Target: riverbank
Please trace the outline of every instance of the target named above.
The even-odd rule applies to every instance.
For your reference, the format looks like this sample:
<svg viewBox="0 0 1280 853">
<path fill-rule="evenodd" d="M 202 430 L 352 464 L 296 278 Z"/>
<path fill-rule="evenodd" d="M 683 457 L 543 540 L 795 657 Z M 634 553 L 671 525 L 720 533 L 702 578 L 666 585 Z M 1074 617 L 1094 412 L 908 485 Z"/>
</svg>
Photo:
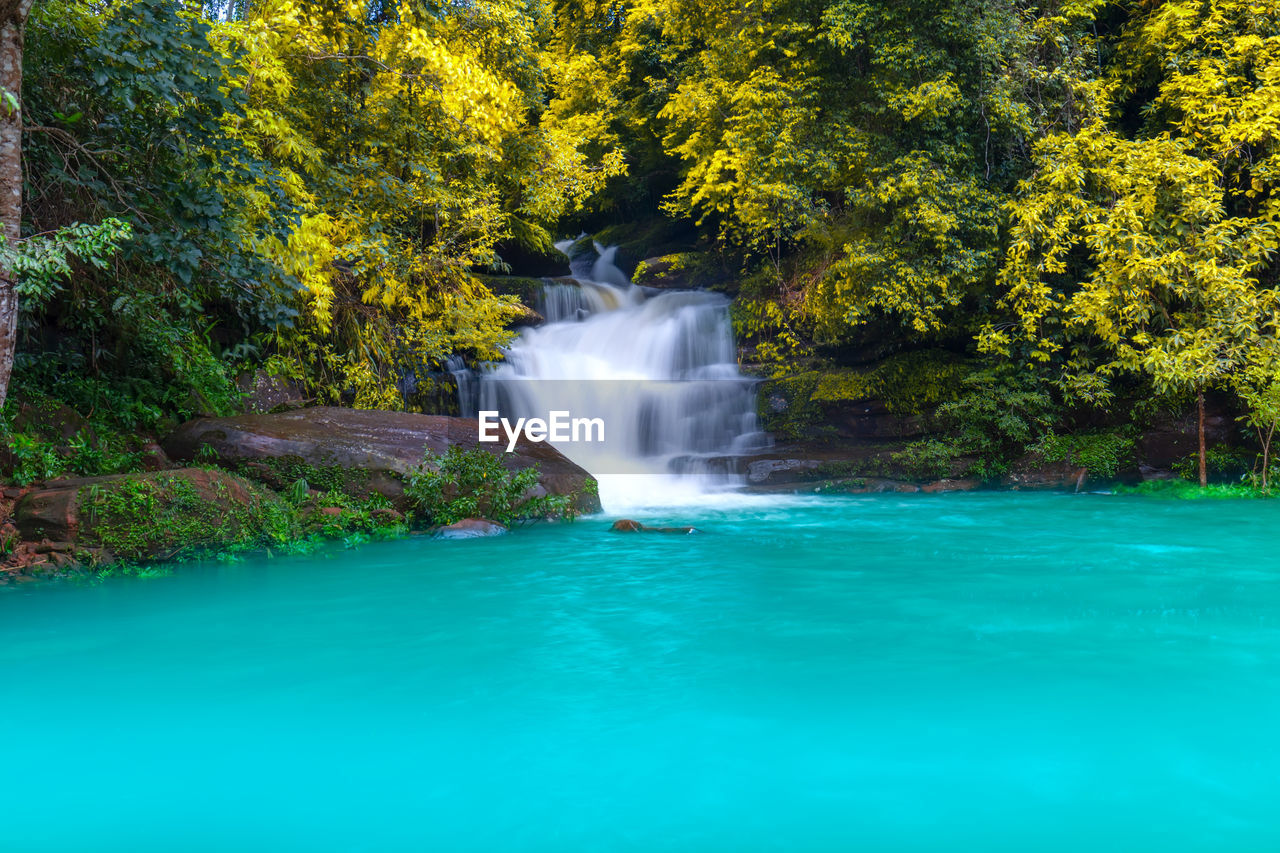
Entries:
<svg viewBox="0 0 1280 853">
<path fill-rule="evenodd" d="M 171 464 L 168 468 L 91 477 L 55 478 L 6 489 L 0 502 L 0 543 L 5 544 L 0 582 L 213 555 L 262 550 L 287 553 L 305 551 L 323 540 L 385 538 L 451 522 L 470 514 L 496 515 L 501 522 L 524 515 L 568 517 L 601 509 L 593 477 L 548 445 L 521 440 L 513 452 L 493 454 L 478 447 L 476 421 L 459 418 L 319 407 L 275 414 L 202 419 L 184 424 L 164 439 L 162 451 Z M 477 471 L 485 482 L 477 484 L 466 479 Z M 498 503 L 483 503 L 487 493 Z"/>
</svg>

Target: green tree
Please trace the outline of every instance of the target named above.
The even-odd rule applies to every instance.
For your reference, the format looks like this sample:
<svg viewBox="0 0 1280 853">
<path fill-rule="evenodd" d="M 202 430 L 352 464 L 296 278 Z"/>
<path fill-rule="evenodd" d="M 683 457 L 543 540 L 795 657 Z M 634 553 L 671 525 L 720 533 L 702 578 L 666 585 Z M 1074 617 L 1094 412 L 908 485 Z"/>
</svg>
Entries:
<svg viewBox="0 0 1280 853">
<path fill-rule="evenodd" d="M 1200 479 L 1205 485 L 1204 390 L 1224 386 L 1251 365 L 1274 362 L 1277 300 L 1275 254 L 1280 245 L 1275 144 L 1280 117 L 1280 11 L 1239 0 L 1218 0 L 1209 4 L 1168 2 L 1156 5 L 1129 24 L 1109 77 L 1086 88 L 1092 115 L 1077 131 L 1049 134 L 1035 149 L 1035 170 L 1011 205 L 1012 242 L 1001 276 L 1009 319 L 989 324 L 981 341 L 986 349 L 1060 367 L 1066 389 L 1086 399 L 1105 400 L 1111 394 L 1110 379 L 1120 373 L 1146 375 L 1157 392 L 1191 390 L 1198 398 Z M 1119 118 L 1138 111 L 1147 118 L 1138 134 L 1125 134 Z M 1144 104 L 1127 103 L 1147 90 L 1156 93 Z"/>
</svg>

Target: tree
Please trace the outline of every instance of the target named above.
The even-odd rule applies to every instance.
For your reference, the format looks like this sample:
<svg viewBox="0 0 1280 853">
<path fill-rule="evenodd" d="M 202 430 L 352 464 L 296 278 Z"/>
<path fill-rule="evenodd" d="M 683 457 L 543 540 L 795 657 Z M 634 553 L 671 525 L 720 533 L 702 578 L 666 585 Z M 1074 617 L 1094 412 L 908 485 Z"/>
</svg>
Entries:
<svg viewBox="0 0 1280 853">
<path fill-rule="evenodd" d="M 1107 400 L 1117 373 L 1144 374 L 1157 392 L 1189 391 L 1196 395 L 1201 485 L 1205 484 L 1204 390 L 1229 386 L 1252 365 L 1272 364 L 1280 305 L 1275 258 L 1280 246 L 1280 170 L 1276 161 L 1280 122 L 1280 64 L 1280 11 L 1241 0 L 1216 0 L 1210 3 L 1165 2 L 1133 21 L 1119 47 L 1117 63 L 1108 78 L 1084 89 L 1091 114 L 1077 131 L 1050 134 L 1036 146 L 1034 171 L 1011 204 L 1011 245 L 1000 276 L 1010 320 L 990 324 L 981 337 L 985 349 L 1059 366 L 1066 391 L 1086 399 Z M 1139 134 L 1126 135 L 1116 118 L 1136 109 L 1130 100 L 1148 90 L 1156 93 L 1139 111 L 1148 118 Z"/>
<path fill-rule="evenodd" d="M 4 99 L 0 106 L 0 231 L 11 246 L 20 239 L 22 209 L 22 130 L 23 118 L 21 109 L 24 35 L 25 25 L 33 0 L 0 0 L 0 98 Z M 0 269 L 0 407 L 4 404 L 12 371 L 16 346 L 18 308 L 15 275 L 10 266 L 4 264 Z"/>
</svg>

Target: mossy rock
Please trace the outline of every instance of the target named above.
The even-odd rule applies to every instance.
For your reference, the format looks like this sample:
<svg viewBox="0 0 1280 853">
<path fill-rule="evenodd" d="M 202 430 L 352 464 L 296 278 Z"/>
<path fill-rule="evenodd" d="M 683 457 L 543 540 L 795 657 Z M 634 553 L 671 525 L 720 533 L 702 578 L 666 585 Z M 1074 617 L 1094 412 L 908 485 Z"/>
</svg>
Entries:
<svg viewBox="0 0 1280 853">
<path fill-rule="evenodd" d="M 644 259 L 686 252 L 693 249 L 696 236 L 673 220 L 663 218 L 644 222 L 607 226 L 589 237 L 604 246 L 616 246 L 615 263 L 623 273 L 634 280 L 637 268 Z"/>
<path fill-rule="evenodd" d="M 362 500 L 381 495 L 401 511 L 410 508 L 402 480 L 419 466 L 427 452 L 438 455 L 451 446 L 480 447 L 496 454 L 509 472 L 539 465 L 539 482 L 549 495 L 576 495 L 579 512 L 599 512 L 599 499 L 587 493 L 588 484 L 594 482 L 586 472 L 549 444 L 521 439 L 511 454 L 498 444 L 479 444 L 476 420 L 454 417 L 332 407 L 316 407 L 281 413 L 198 420 L 183 425 L 164 441 L 165 451 L 176 460 L 208 461 L 259 480 L 273 488 L 286 489 L 298 480 L 323 491 L 338 491 Z"/>
<path fill-rule="evenodd" d="M 58 443 L 67 441 L 79 435 L 92 436 L 93 430 L 88 420 L 66 404 L 48 397 L 38 395 L 10 403 L 9 409 L 13 412 L 10 422 L 10 428 L 13 433 L 27 433 L 45 441 Z"/>
<path fill-rule="evenodd" d="M 74 542 L 78 547 L 129 560 L 166 559 L 202 551 L 240 550 L 287 541 L 292 535 L 292 514 L 277 496 L 243 478 L 224 471 L 199 468 L 53 481 L 45 488 L 28 493 L 14 510 L 18 528 L 24 538 Z"/>
<path fill-rule="evenodd" d="M 728 277 L 714 256 L 709 253 L 689 251 L 648 258 L 639 262 L 632 276 L 633 282 L 639 285 L 658 288 L 708 288 L 723 282 Z"/>
<path fill-rule="evenodd" d="M 517 298 L 528 308 L 536 311 L 545 281 L 540 278 L 517 276 L 479 275 L 478 277 L 493 294 L 503 296 L 513 296 Z M 564 266 L 567 270 L 567 258 Z"/>
</svg>

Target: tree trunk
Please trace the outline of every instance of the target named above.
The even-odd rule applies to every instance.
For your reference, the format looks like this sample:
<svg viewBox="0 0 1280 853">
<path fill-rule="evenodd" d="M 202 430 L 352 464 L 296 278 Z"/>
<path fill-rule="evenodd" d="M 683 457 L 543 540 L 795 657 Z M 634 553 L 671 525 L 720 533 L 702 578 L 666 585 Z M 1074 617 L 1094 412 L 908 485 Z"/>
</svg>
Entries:
<svg viewBox="0 0 1280 853">
<path fill-rule="evenodd" d="M 20 109 L 14 109 L 14 102 L 21 102 L 24 25 L 33 0 L 0 0 L 0 100 L 0 176 L 0 229 L 11 248 L 19 241 L 22 209 L 22 134 L 23 118 Z M 17 332 L 18 302 L 12 270 L 0 265 L 0 408 L 5 403 L 13 366 Z"/>
<path fill-rule="evenodd" d="M 1262 485 L 1262 490 L 1264 494 L 1269 494 L 1269 481 L 1270 449 L 1271 445 L 1277 425 L 1277 421 L 1272 421 L 1266 433 L 1265 439 L 1262 443 L 1263 452 L 1262 475 L 1261 481 Z M 1261 436 L 1261 430 L 1259 432 Z"/>
<path fill-rule="evenodd" d="M 1207 470 L 1205 428 L 1205 406 L 1203 388 L 1197 388 L 1198 426 L 1199 481 L 1201 489 L 1207 487 Z"/>
</svg>

